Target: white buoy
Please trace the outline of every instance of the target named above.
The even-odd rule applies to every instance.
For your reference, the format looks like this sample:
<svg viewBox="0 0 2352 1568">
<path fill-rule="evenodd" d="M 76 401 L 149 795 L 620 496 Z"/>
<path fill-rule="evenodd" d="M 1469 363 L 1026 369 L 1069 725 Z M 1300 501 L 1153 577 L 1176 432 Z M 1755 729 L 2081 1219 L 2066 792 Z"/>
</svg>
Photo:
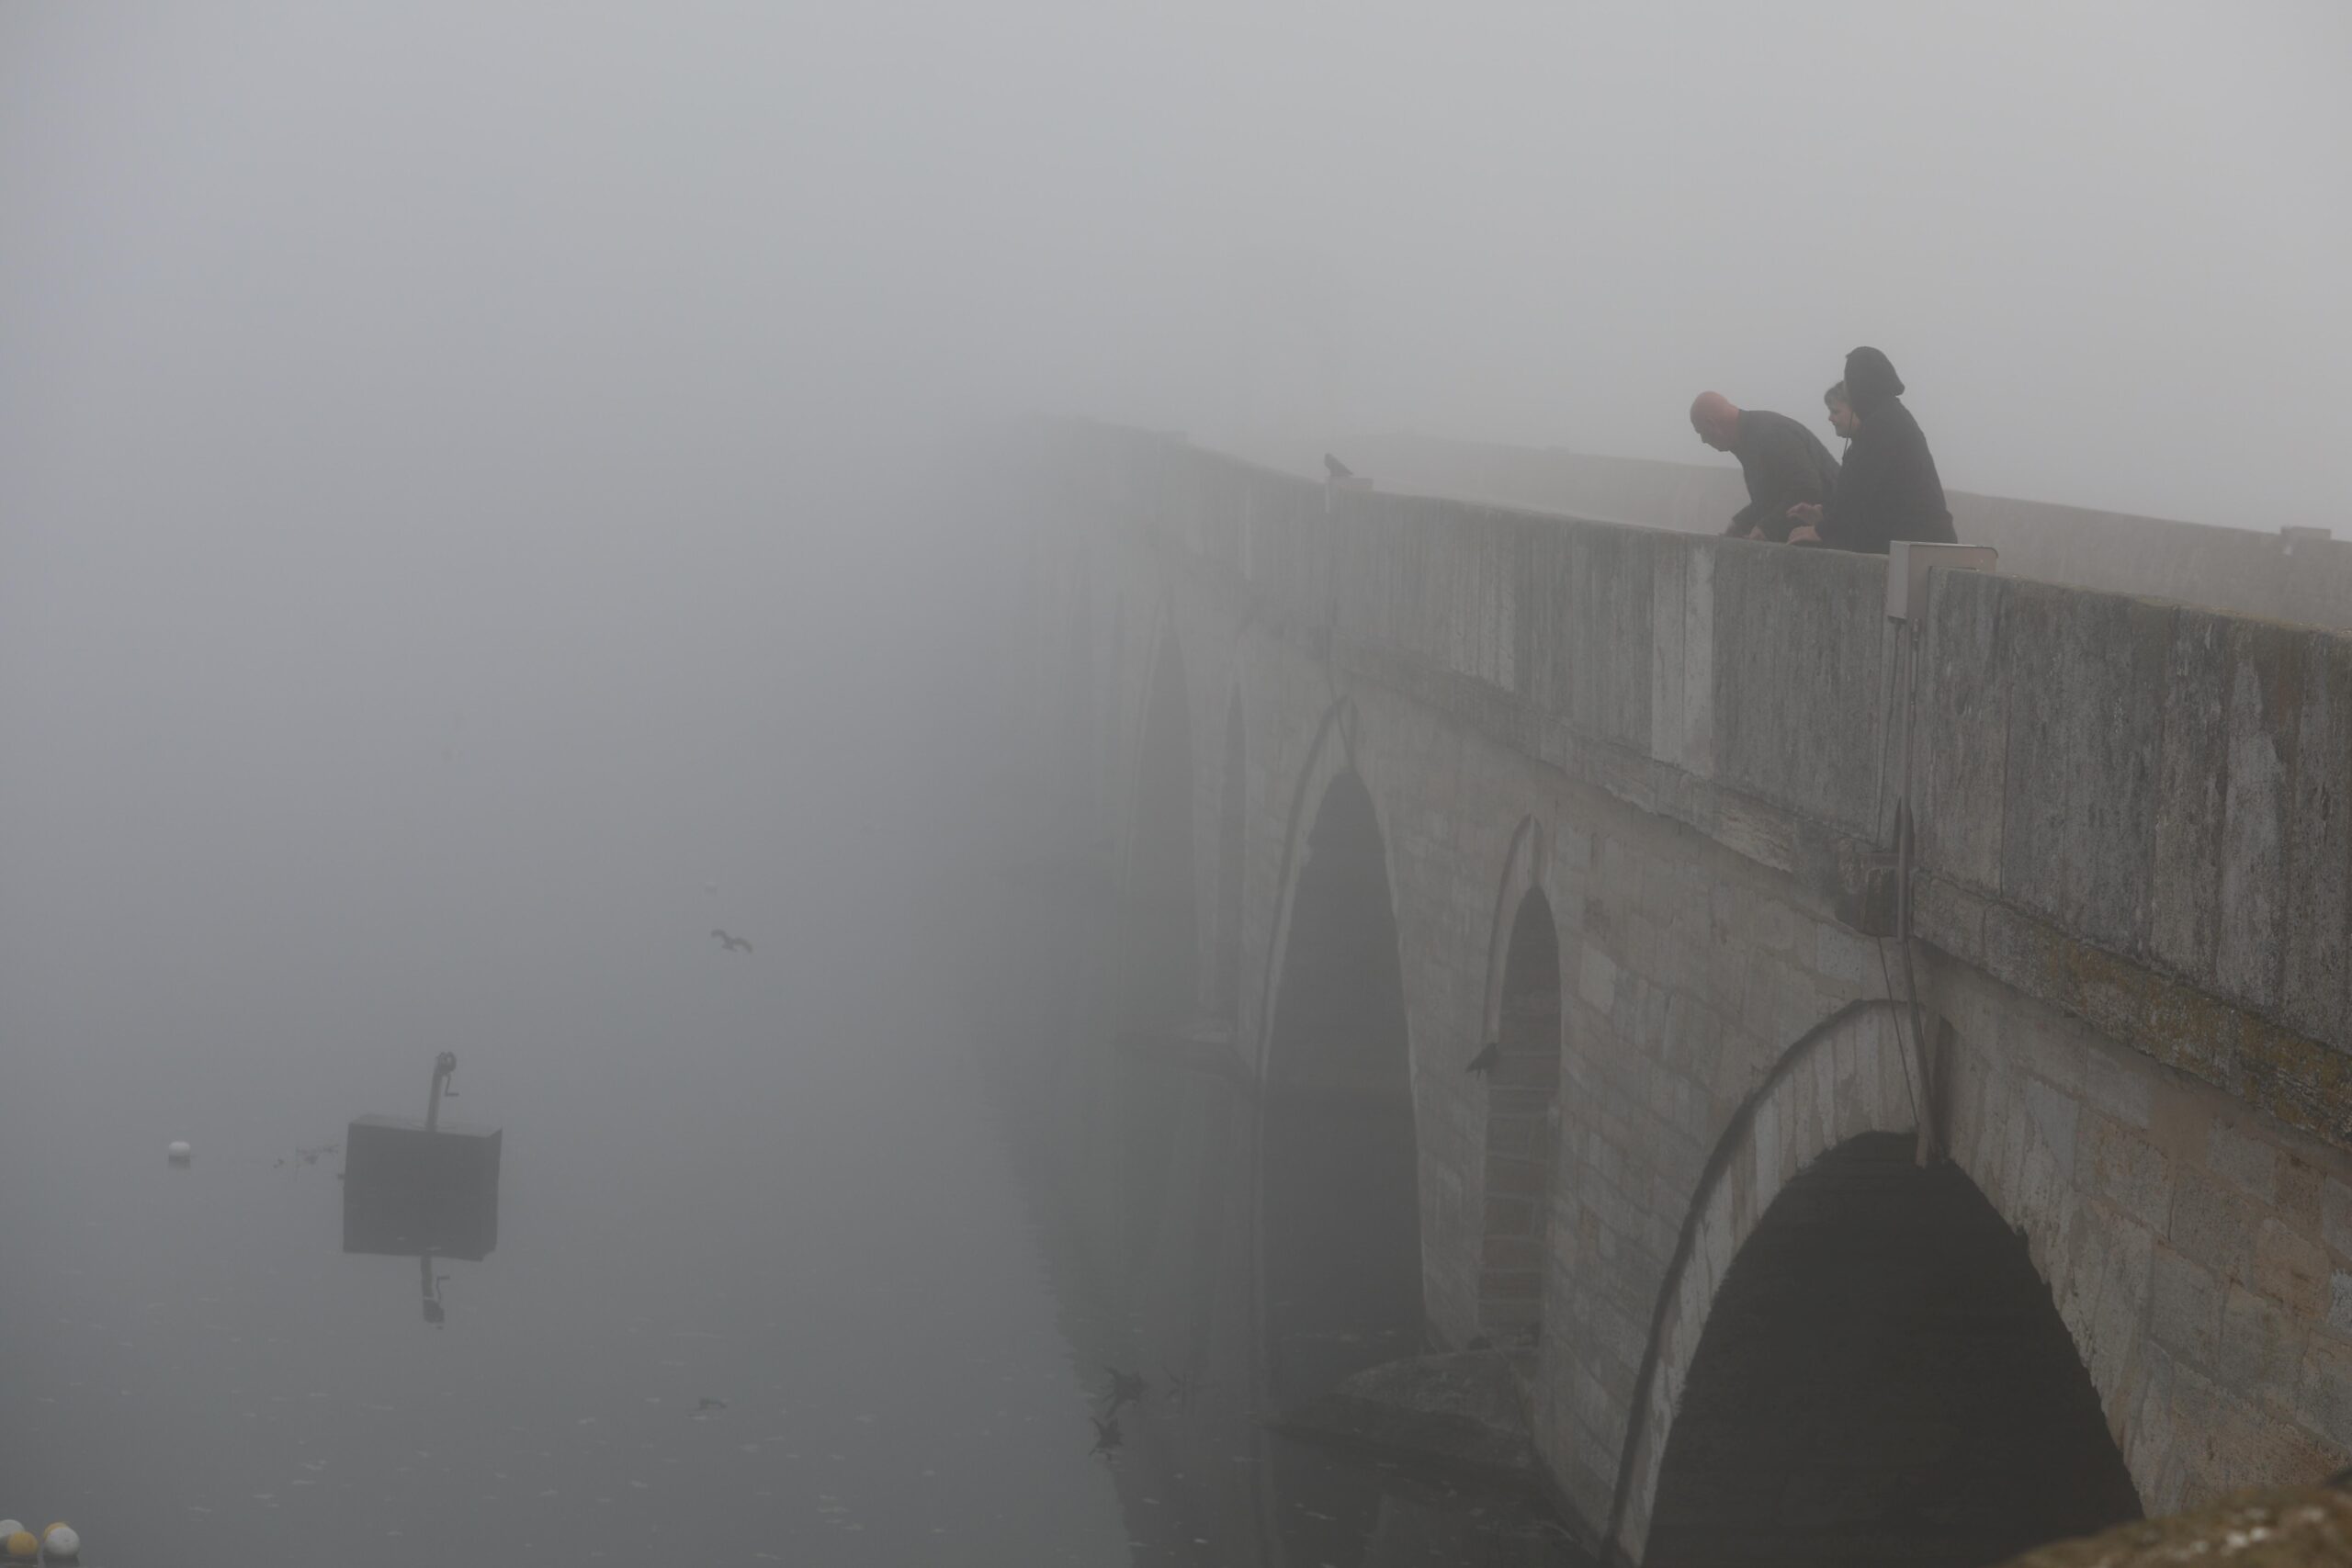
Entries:
<svg viewBox="0 0 2352 1568">
<path fill-rule="evenodd" d="M 44 1554 L 51 1562 L 72 1562 L 77 1559 L 80 1544 L 78 1534 L 69 1524 L 58 1523 L 51 1526 L 43 1540 L 42 1548 Z"/>
<path fill-rule="evenodd" d="M 7 1537 L 25 1530 L 25 1526 L 19 1521 L 13 1519 L 0 1519 L 0 1541 L 5 1541 Z"/>
<path fill-rule="evenodd" d="M 167 1147 L 167 1158 L 172 1165 L 185 1167 L 192 1162 L 192 1148 L 187 1141 L 173 1141 Z"/>
</svg>

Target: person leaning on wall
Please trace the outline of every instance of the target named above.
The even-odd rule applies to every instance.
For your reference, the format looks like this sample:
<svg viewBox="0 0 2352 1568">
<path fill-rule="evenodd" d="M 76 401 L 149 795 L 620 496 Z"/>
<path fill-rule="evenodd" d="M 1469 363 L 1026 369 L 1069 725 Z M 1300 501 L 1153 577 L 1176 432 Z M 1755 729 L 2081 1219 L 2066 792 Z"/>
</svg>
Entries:
<svg viewBox="0 0 2352 1568">
<path fill-rule="evenodd" d="M 1893 540 L 1955 543 L 1952 520 L 1930 450 L 1916 420 L 1899 399 L 1905 388 L 1884 353 L 1865 345 L 1847 355 L 1844 382 L 1850 416 L 1855 424 L 1847 456 L 1832 492 L 1824 504 L 1792 506 L 1791 544 L 1817 544 L 1860 552 L 1886 554 Z"/>
<path fill-rule="evenodd" d="M 1695 398 L 1689 415 L 1694 431 L 1705 445 L 1736 457 L 1750 501 L 1732 519 L 1724 533 L 1729 536 L 1782 542 L 1792 529 L 1792 507 L 1827 500 L 1838 473 L 1838 462 L 1812 432 L 1795 420 L 1770 411 L 1739 409 L 1718 392 L 1707 391 Z"/>
</svg>

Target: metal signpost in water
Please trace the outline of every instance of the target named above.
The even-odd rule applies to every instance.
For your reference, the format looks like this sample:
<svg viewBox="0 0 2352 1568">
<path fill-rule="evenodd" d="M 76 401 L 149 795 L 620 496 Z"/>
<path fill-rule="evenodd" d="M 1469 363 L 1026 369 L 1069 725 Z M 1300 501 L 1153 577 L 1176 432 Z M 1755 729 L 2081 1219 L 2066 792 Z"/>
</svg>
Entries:
<svg viewBox="0 0 2352 1568">
<path fill-rule="evenodd" d="M 457 1094 L 449 1085 L 457 1066 L 454 1055 L 444 1051 L 435 1061 L 425 1114 L 422 1120 L 366 1116 L 350 1122 L 346 1134 L 344 1203 L 344 1251 L 419 1258 L 426 1321 L 443 1321 L 434 1259 L 481 1260 L 495 1247 L 503 1131 L 444 1127 L 440 1119 L 441 1101 Z"/>
</svg>

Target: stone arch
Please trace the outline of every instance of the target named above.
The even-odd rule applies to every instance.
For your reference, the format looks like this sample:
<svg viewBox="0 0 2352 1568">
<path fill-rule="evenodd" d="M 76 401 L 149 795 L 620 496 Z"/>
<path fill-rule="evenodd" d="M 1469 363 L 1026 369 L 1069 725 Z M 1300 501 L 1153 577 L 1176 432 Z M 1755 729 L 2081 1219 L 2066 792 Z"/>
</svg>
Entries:
<svg viewBox="0 0 2352 1568">
<path fill-rule="evenodd" d="M 1339 774 L 1354 768 L 1354 731 L 1358 721 L 1352 701 L 1340 697 L 1324 710 L 1292 791 L 1285 820 L 1278 886 L 1280 889 L 1260 979 L 1260 999 L 1251 1045 L 1251 1066 L 1263 1079 L 1273 1021 L 1276 987 L 1286 953 L 1291 920 L 1312 809 L 1322 801 Z"/>
<path fill-rule="evenodd" d="M 1906 1224 L 1938 1224 L 1937 1247 L 1969 1249 L 1940 1259 L 1932 1247 L 1915 1264 L 1973 1260 L 1978 1266 L 1950 1292 L 1973 1292 L 1973 1280 L 2001 1294 L 1996 1306 L 1952 1293 L 1909 1297 L 1904 1325 L 1917 1325 L 1920 1302 L 1953 1319 L 2000 1312 L 2056 1394 L 2071 1456 L 2095 1485 L 2084 1528 L 2137 1514 L 2139 1496 L 2089 1376 L 2080 1327 L 2058 1309 L 2027 1253 L 2024 1240 L 1961 1165 L 1920 1170 L 1911 1154 L 1918 1129 L 1917 1069 L 1888 1002 L 1852 1004 L 1792 1045 L 1734 1115 L 1705 1165 L 1658 1298 L 1648 1351 L 1638 1372 L 1607 1535 L 1630 1560 L 1664 1564 L 1690 1560 L 1693 1548 L 1715 1562 L 1724 1540 L 1663 1515 L 1679 1500 L 1660 1491 L 1672 1465 L 1676 1492 L 1689 1497 L 1691 1473 L 1735 1460 L 1742 1449 L 1723 1436 L 1726 1405 L 1764 1384 L 1723 1393 L 1728 1363 L 1709 1343 L 1715 1320 L 1748 1336 L 1803 1296 L 1792 1293 L 1833 1277 L 1814 1259 L 1790 1264 L 1859 1203 L 1895 1204 Z M 1853 1553 L 1842 1558 L 1834 1543 L 1809 1542 L 1808 1561 L 1931 1561 L 1917 1542 L 1855 1539 L 1887 1472 L 1864 1468 L 1828 1475 L 1811 1471 L 1797 1482 L 1738 1472 L 1716 1483 L 1750 1489 L 1744 1502 L 1769 1514 L 1811 1504 L 1825 1515 L 1844 1508 Z M 1898 1340 L 1893 1367 L 1913 1370 L 1951 1354 L 1998 1359 L 1993 1348 Z M 1775 1406 L 1781 1450 L 1814 1458 L 1788 1409 Z M 2042 1523 L 1977 1518 L 1986 1538 Z M 1905 1397 L 1882 1382 L 1860 1387 L 1890 1395 L 1881 1415 Z M 1901 1452 L 1871 1449 L 1870 1463 L 1896 1464 Z M 1787 1544 L 1749 1529 L 1757 1550 Z M 1676 1427 L 1687 1415 L 1694 1425 L 1679 1444 Z M 2010 1552 L 1998 1551 L 1953 1562 L 1995 1560 Z M 1949 1026 L 1931 1019 L 1930 1027 L 1949 1043 Z"/>
<path fill-rule="evenodd" d="M 1419 1349 L 1424 1333 L 1418 1151 L 1401 967 L 1385 846 L 1369 789 L 1352 767 L 1340 767 L 1319 794 L 1288 898 L 1275 994 L 1266 1024 L 1258 1157 L 1261 1280 L 1269 1382 L 1276 1401 L 1285 1404 L 1324 1391 L 1351 1371 Z"/>
<path fill-rule="evenodd" d="M 1099 751 L 1099 643 L 1091 576 L 1085 556 L 1080 555 L 1073 570 L 1062 675 L 1065 688 L 1058 705 L 1063 716 L 1060 778 L 1067 797 L 1065 806 L 1084 819 L 1091 818 L 1101 765 Z"/>
<path fill-rule="evenodd" d="M 1543 883 L 1546 844 L 1542 826 L 1531 816 L 1515 832 L 1495 913 L 1481 1040 L 1495 1048 L 1498 1057 L 1483 1076 L 1486 1108 L 1478 1292 L 1479 1328 L 1497 1337 L 1530 1337 L 1540 1324 L 1558 1124 L 1562 1044 L 1561 962 L 1557 926 Z"/>
<path fill-rule="evenodd" d="M 1187 1023 L 1197 1007 L 1198 931 L 1193 834 L 1195 784 L 1189 693 L 1182 651 L 1173 625 L 1163 623 L 1150 654 L 1135 756 L 1133 806 L 1126 834 L 1122 1007 L 1129 1021 L 1148 1026 Z"/>
<path fill-rule="evenodd" d="M 1126 658 L 1125 596 L 1124 591 L 1114 592 L 1108 639 L 1102 659 L 1102 671 L 1091 698 L 1102 715 L 1102 741 L 1092 761 L 1097 775 L 1093 803 L 1097 814 L 1090 828 L 1107 863 L 1116 854 L 1116 803 L 1119 797 Z"/>
<path fill-rule="evenodd" d="M 1213 1013 L 1238 1032 L 1242 981 L 1243 944 L 1242 939 L 1243 889 L 1248 803 L 1243 710 L 1238 682 L 1230 693 L 1227 705 L 1218 808 L 1216 945 L 1215 950 Z"/>
</svg>

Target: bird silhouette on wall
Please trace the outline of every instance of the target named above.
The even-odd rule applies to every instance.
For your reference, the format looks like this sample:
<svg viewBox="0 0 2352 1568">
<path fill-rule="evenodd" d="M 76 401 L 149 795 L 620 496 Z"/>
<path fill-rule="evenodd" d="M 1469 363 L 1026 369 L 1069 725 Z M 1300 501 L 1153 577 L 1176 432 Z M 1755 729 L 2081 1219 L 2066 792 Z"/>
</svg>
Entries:
<svg viewBox="0 0 2352 1568">
<path fill-rule="evenodd" d="M 739 951 L 747 954 L 752 953 L 753 950 L 752 944 L 745 940 L 731 935 L 719 929 L 714 929 L 711 934 L 722 942 L 722 951 Z"/>
<path fill-rule="evenodd" d="M 1471 1059 L 1464 1069 L 1472 1075 L 1484 1076 L 1491 1071 L 1499 1061 L 1500 1047 L 1498 1040 L 1487 1043 Z"/>
<path fill-rule="evenodd" d="M 1322 459 L 1329 477 L 1333 479 L 1344 479 L 1355 477 L 1352 470 L 1330 454 L 1327 452 Z"/>
</svg>

